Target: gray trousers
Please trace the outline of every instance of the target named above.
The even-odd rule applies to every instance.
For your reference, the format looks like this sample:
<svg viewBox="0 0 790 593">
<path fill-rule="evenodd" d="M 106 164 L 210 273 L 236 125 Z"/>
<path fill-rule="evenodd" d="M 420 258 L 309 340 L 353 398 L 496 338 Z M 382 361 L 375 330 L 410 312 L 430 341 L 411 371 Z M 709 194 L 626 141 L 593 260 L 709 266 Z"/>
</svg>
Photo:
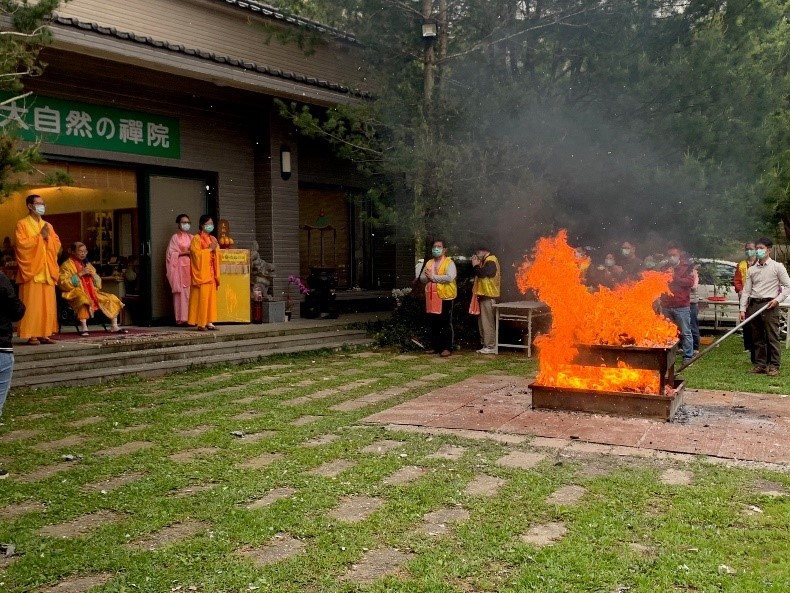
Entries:
<svg viewBox="0 0 790 593">
<path fill-rule="evenodd" d="M 479 296 L 480 314 L 478 321 L 478 327 L 482 343 L 484 347 L 493 349 L 496 343 L 495 334 L 495 312 L 493 306 L 496 302 L 496 299 L 491 297 Z"/>
<path fill-rule="evenodd" d="M 781 359 L 780 318 L 780 310 L 778 306 L 762 313 L 749 324 L 751 328 L 754 350 L 754 364 L 758 366 L 779 368 Z M 746 315 L 750 316 L 766 304 L 768 299 L 750 300 L 747 307 Z"/>
</svg>

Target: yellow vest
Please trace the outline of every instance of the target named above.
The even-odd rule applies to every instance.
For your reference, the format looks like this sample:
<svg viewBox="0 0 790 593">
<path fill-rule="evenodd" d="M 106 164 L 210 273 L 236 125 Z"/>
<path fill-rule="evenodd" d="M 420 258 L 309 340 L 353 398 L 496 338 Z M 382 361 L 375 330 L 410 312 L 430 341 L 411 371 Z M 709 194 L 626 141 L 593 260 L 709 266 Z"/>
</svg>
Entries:
<svg viewBox="0 0 790 593">
<path fill-rule="evenodd" d="M 454 280 L 449 283 L 436 283 L 437 294 L 442 301 L 456 298 L 457 294 L 457 288 L 456 281 Z M 437 275 L 445 275 L 452 259 L 446 256 L 439 266 L 438 270 L 436 272 Z M 427 264 L 433 266 L 433 260 Z M 430 283 L 427 288 L 430 289 Z"/>
<path fill-rule="evenodd" d="M 500 296 L 501 280 L 500 266 L 497 258 L 493 255 L 488 255 L 485 259 L 481 266 L 488 262 L 493 261 L 496 267 L 496 275 L 492 278 L 475 277 L 473 289 L 473 293 L 482 296 L 495 298 Z"/>
</svg>

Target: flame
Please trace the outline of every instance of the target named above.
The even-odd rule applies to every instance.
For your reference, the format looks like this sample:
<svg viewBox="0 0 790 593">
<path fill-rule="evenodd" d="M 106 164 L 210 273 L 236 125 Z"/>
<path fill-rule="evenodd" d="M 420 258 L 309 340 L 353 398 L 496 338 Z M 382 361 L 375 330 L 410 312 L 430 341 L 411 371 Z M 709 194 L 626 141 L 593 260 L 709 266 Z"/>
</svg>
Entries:
<svg viewBox="0 0 790 593">
<path fill-rule="evenodd" d="M 567 243 L 567 233 L 564 229 L 554 237 L 540 238 L 535 246 L 534 259 L 523 262 L 517 273 L 517 284 L 522 293 L 534 289 L 539 299 L 550 307 L 552 314 L 552 326 L 550 332 L 535 339 L 539 350 L 539 372 L 536 381 L 540 385 L 582 389 L 657 394 L 661 386 L 658 371 L 628 368 L 621 360 L 617 367 L 584 366 L 571 363 L 578 352 L 575 344 L 630 346 L 668 348 L 677 341 L 678 331 L 674 324 L 654 311 L 652 305 L 668 288 L 671 274 L 651 271 L 643 272 L 641 280 L 622 284 L 613 290 L 603 287 L 598 292 L 590 293 L 583 281 L 583 269 L 588 258 L 578 256 L 575 249 Z"/>
</svg>

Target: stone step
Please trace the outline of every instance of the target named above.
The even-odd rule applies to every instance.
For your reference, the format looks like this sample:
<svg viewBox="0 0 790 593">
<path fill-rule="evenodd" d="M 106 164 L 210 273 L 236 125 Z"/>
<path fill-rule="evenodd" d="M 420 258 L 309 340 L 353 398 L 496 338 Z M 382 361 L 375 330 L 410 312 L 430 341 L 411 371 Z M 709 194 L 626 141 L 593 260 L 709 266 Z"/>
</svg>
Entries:
<svg viewBox="0 0 790 593">
<path fill-rule="evenodd" d="M 296 344 L 285 342 L 261 344 L 257 350 L 227 352 L 203 356 L 190 356 L 183 358 L 114 367 L 92 368 L 76 374 L 70 366 L 71 371 L 62 373 L 50 372 L 18 377 L 15 371 L 12 382 L 12 388 L 34 388 L 58 386 L 68 386 L 98 384 L 129 376 L 158 376 L 187 369 L 191 367 L 224 363 L 240 364 L 276 354 L 298 353 L 323 349 L 337 350 L 345 347 L 370 345 L 374 342 L 362 332 L 355 333 L 332 340 L 317 341 L 313 336 L 306 343 Z"/>
<path fill-rule="evenodd" d="M 243 355 L 247 352 L 254 352 L 309 345 L 319 349 L 324 341 L 335 342 L 347 339 L 362 338 L 366 336 L 365 331 L 341 329 L 337 328 L 327 331 L 281 335 L 215 342 L 200 341 L 195 343 L 163 347 L 154 343 L 152 348 L 108 352 L 104 349 L 97 350 L 67 351 L 62 352 L 60 357 L 43 360 L 17 359 L 14 369 L 14 378 L 20 378 L 46 374 L 54 368 L 69 368 L 72 373 L 90 372 L 102 369 L 135 365 L 160 363 L 168 361 L 202 357 L 209 353 L 216 355 L 234 354 Z"/>
</svg>

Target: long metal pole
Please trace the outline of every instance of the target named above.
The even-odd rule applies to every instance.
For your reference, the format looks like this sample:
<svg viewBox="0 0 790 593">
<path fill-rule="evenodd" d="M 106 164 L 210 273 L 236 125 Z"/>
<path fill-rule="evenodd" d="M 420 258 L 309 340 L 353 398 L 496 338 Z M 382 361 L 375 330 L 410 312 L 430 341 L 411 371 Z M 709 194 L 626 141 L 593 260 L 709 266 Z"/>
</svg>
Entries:
<svg viewBox="0 0 790 593">
<path fill-rule="evenodd" d="M 709 352 L 720 345 L 720 343 L 733 334 L 739 329 L 754 319 L 767 309 L 771 302 L 771 300 L 761 308 L 743 321 L 738 324 L 696 355 L 675 370 L 676 374 L 681 372 L 687 368 Z"/>
</svg>

